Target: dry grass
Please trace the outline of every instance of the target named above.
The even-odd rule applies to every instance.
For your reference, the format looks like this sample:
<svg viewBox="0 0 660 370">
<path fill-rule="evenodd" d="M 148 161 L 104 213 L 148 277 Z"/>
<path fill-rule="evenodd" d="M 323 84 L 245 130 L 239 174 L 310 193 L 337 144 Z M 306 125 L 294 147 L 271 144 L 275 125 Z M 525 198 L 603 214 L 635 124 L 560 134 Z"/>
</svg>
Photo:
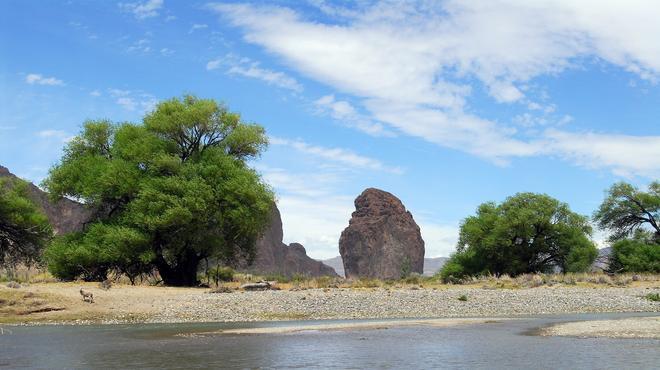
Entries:
<svg viewBox="0 0 660 370">
<path fill-rule="evenodd" d="M 486 288 L 500 288 L 509 289 L 532 288 L 544 286 L 554 286 L 558 285 L 569 286 L 580 286 L 607 287 L 618 286 L 622 287 L 647 285 L 660 282 L 660 275 L 656 274 L 620 274 L 610 275 L 600 272 L 595 273 L 538 274 L 524 274 L 514 277 L 504 275 L 497 277 L 492 275 L 475 277 L 467 279 L 461 285 L 481 285 Z"/>
</svg>

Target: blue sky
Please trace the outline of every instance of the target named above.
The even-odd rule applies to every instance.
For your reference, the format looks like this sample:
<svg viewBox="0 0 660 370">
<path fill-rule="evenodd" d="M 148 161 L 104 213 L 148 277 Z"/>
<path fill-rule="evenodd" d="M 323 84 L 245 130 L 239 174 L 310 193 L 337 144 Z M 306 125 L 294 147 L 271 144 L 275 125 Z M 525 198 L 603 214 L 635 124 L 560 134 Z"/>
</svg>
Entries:
<svg viewBox="0 0 660 370">
<path fill-rule="evenodd" d="M 460 221 L 484 201 L 499 201 L 519 191 L 543 192 L 568 203 L 576 211 L 589 216 L 602 200 L 604 190 L 621 179 L 643 187 L 660 176 L 660 42 L 660 7 L 655 2 L 515 1 L 331 2 L 327 1 L 231 2 L 127 0 L 123 1 L 2 1 L 0 10 L 0 163 L 24 178 L 39 183 L 59 158 L 65 142 L 78 132 L 83 120 L 100 118 L 136 122 L 160 100 L 188 93 L 224 102 L 246 120 L 264 125 L 272 141 L 263 157 L 252 163 L 275 189 L 284 224 L 285 242 L 302 242 L 312 257 L 327 258 L 338 254 L 337 241 L 353 210 L 353 200 L 365 187 L 378 187 L 399 196 L 418 222 L 427 245 L 427 256 L 447 256 L 453 251 Z M 600 243 L 604 236 L 597 232 L 594 239 Z"/>
</svg>

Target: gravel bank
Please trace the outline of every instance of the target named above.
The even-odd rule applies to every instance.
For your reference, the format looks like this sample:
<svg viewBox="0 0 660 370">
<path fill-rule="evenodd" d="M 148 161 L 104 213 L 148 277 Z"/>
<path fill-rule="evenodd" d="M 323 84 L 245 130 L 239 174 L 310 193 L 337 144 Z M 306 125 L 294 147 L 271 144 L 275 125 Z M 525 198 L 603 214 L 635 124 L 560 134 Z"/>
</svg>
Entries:
<svg viewBox="0 0 660 370">
<path fill-rule="evenodd" d="M 314 289 L 299 291 L 238 292 L 222 294 L 194 294 L 169 297 L 147 322 L 232 321 L 286 320 L 303 319 L 352 319 L 486 317 L 496 317 L 541 314 L 614 312 L 660 312 L 660 303 L 650 301 L 642 297 L 655 289 L 635 288 L 599 288 L 549 287 L 516 290 L 467 288 L 403 290 Z M 463 295 L 467 297 L 466 302 L 457 299 Z"/>
<path fill-rule="evenodd" d="M 615 338 L 643 338 L 660 339 L 660 317 L 640 317 L 615 320 L 604 320 L 575 322 L 559 324 L 542 330 L 541 335 L 554 336 L 602 337 Z"/>
</svg>

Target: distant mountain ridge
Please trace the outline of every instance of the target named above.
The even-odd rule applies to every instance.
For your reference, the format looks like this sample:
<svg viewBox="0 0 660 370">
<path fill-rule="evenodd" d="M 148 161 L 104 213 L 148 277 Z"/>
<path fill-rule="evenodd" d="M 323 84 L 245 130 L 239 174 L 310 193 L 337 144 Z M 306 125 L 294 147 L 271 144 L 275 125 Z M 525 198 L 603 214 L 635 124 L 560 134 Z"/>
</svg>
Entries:
<svg viewBox="0 0 660 370">
<path fill-rule="evenodd" d="M 448 257 L 437 257 L 435 258 L 424 258 L 424 269 L 423 276 L 432 276 L 441 269 L 448 259 Z M 339 276 L 344 277 L 344 271 L 343 262 L 341 256 L 336 256 L 336 257 L 319 261 L 331 267 L 336 271 Z"/>
<path fill-rule="evenodd" d="M 49 197 L 48 194 L 27 180 L 28 185 L 28 192 L 27 196 L 44 212 L 53 228 L 55 234 L 62 234 L 82 230 L 84 223 L 89 220 L 93 212 L 82 204 L 66 198 L 61 198 L 53 202 Z M 7 168 L 0 165 L 0 178 L 20 179 L 17 176 L 10 172 Z"/>
</svg>

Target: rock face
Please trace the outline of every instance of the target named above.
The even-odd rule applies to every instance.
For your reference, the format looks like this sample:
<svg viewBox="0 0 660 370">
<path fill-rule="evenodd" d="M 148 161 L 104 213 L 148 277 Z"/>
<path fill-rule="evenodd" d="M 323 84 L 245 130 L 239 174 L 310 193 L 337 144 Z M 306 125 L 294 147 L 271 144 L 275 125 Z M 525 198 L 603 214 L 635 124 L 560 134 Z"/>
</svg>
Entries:
<svg viewBox="0 0 660 370">
<path fill-rule="evenodd" d="M 82 204 L 65 198 L 60 199 L 54 202 L 49 199 L 48 194 L 43 191 L 33 184 L 28 182 L 28 197 L 44 212 L 52 226 L 55 234 L 60 234 L 82 230 L 84 224 L 91 216 L 92 212 Z M 11 173 L 7 168 L 0 166 L 0 178 L 5 177 L 16 179 L 19 178 Z"/>
<path fill-rule="evenodd" d="M 356 210 L 352 215 L 347 228 L 342 232 L 339 242 L 339 248 L 347 278 L 367 277 L 385 279 L 397 279 L 408 273 L 423 273 L 424 256 L 425 250 L 419 227 L 399 199 L 387 192 L 373 188 L 367 188 L 355 201 Z"/>
<path fill-rule="evenodd" d="M 256 243 L 256 256 L 252 265 L 244 267 L 245 270 L 261 274 L 281 274 L 289 277 L 298 274 L 312 277 L 325 276 L 337 276 L 335 270 L 319 261 L 313 259 L 306 255 L 305 247 L 298 243 L 292 243 L 288 246 L 283 243 L 283 234 L 281 217 L 279 211 L 275 205 L 273 205 L 270 225 L 263 235 Z"/>
</svg>

